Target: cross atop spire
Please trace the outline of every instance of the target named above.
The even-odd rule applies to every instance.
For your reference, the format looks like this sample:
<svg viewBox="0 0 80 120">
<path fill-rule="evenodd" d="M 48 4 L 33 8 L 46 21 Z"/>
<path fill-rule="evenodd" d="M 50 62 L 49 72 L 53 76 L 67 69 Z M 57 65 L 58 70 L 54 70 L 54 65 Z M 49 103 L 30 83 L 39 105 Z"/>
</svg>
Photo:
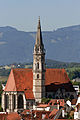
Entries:
<svg viewBox="0 0 80 120">
<path fill-rule="evenodd" d="M 36 45 L 42 46 L 41 45 L 43 46 L 42 37 L 41 29 L 40 20 L 40 15 L 39 17 L 37 30 L 36 41 Z"/>
</svg>

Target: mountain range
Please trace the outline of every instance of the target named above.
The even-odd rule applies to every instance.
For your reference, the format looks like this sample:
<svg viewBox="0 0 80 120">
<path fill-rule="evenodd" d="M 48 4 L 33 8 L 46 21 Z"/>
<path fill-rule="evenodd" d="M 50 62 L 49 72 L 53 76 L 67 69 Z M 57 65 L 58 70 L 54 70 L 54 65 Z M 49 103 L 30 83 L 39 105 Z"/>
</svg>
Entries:
<svg viewBox="0 0 80 120">
<path fill-rule="evenodd" d="M 59 61 L 64 62 L 75 62 L 80 63 L 80 25 L 74 25 L 76 26 L 72 26 L 56 29 L 58 30 L 48 31 L 43 31 L 42 33 L 43 41 L 46 51 L 46 59 L 50 59 Z M 32 62 L 33 56 L 33 50 L 35 42 L 36 36 L 36 32 L 28 32 L 20 31 L 15 28 L 8 26 L 4 27 L 0 27 L 0 65 L 16 63 L 22 63 L 26 62 L 27 63 Z"/>
</svg>

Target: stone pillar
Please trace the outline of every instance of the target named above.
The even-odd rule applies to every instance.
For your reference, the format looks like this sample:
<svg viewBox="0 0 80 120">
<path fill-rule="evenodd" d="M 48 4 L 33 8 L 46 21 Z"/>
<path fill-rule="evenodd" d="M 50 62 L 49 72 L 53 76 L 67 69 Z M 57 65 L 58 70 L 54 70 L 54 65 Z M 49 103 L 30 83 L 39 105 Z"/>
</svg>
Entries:
<svg viewBox="0 0 80 120">
<path fill-rule="evenodd" d="M 16 93 L 16 105 L 15 103 L 16 106 L 15 107 L 17 113 L 18 107 L 18 95 Z"/>
<path fill-rule="evenodd" d="M 24 106 L 24 109 L 26 109 L 26 99 L 24 94 L 23 95 Z"/>
<path fill-rule="evenodd" d="M 11 112 L 13 112 L 13 95 L 11 93 L 10 98 L 10 99 L 11 105 L 10 103 L 11 107 Z"/>
<path fill-rule="evenodd" d="M 11 112 L 11 93 L 9 93 L 9 112 Z"/>
<path fill-rule="evenodd" d="M 2 97 L 2 104 L 1 102 L 3 110 L 5 113 L 5 92 L 3 92 Z"/>
</svg>

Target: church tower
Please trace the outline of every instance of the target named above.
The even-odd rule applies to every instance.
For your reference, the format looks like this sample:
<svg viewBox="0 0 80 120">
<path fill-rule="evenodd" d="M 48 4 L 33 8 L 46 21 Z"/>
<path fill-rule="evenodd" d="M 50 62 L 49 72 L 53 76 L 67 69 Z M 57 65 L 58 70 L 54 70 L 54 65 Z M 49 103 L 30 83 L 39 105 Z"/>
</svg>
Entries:
<svg viewBox="0 0 80 120">
<path fill-rule="evenodd" d="M 42 39 L 41 27 L 40 22 L 40 18 L 39 18 L 37 30 L 36 38 L 36 42 L 34 47 L 33 60 L 33 91 L 35 99 L 35 101 L 40 103 L 42 98 L 45 97 L 45 51 Z"/>
</svg>

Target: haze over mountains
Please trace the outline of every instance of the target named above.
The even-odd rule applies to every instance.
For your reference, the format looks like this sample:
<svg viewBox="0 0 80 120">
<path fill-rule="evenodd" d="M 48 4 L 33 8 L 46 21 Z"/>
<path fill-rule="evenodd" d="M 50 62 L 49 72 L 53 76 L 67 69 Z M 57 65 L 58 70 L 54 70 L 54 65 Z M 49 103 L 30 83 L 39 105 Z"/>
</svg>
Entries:
<svg viewBox="0 0 80 120">
<path fill-rule="evenodd" d="M 80 62 L 80 25 L 75 25 L 77 26 L 72 26 L 68 27 L 60 28 L 54 31 L 46 31 L 42 33 L 43 37 L 43 41 L 46 51 L 46 58 L 49 59 L 60 61 L 69 62 Z M 37 32 L 29 32 L 19 31 L 16 29 L 8 26 L 6 27 L 0 27 L 0 65 L 5 64 L 10 64 L 15 62 L 19 63 L 19 62 L 23 63 L 25 62 L 27 63 L 32 61 L 33 55 L 33 48 L 35 43 L 36 33 Z"/>
</svg>

